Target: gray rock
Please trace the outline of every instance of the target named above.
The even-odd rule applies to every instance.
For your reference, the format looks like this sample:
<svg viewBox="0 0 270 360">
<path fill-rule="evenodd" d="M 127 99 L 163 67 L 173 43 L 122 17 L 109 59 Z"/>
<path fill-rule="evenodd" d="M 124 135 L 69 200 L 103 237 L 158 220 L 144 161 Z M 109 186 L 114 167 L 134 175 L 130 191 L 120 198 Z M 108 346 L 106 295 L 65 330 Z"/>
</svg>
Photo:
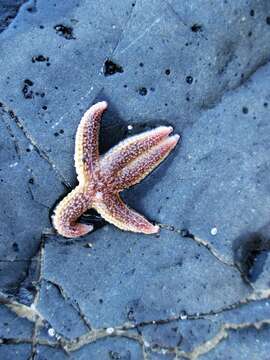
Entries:
<svg viewBox="0 0 270 360">
<path fill-rule="evenodd" d="M 2 0 L 1 2 L 0 15 L 0 32 L 2 32 L 12 21 L 17 14 L 22 4 L 26 2 L 26 0 Z"/>
<path fill-rule="evenodd" d="M 164 354 L 156 353 L 152 353 L 150 354 L 149 354 L 148 358 L 151 360 L 173 360 L 175 356 L 171 354 Z M 182 360 L 181 358 L 180 360 Z"/>
<path fill-rule="evenodd" d="M 27 337 L 31 338 L 32 333 L 33 329 L 33 326 L 28 320 L 17 317 L 17 316 L 1 304 L 0 309 L 0 316 L 1 320 L 0 325 L 0 337 L 5 339 L 18 337 L 19 338 Z"/>
<path fill-rule="evenodd" d="M 0 355 L 1 359 L 11 359 L 26 360 L 31 354 L 31 346 L 29 345 L 19 344 L 21 345 L 1 345 L 0 348 Z"/>
<path fill-rule="evenodd" d="M 18 284 L 27 276 L 27 272 L 30 265 L 30 261 L 37 251 L 40 245 L 40 240 L 42 232 L 51 225 L 49 217 L 50 208 L 64 189 L 54 173 L 50 165 L 43 159 L 41 159 L 34 147 L 25 138 L 24 134 L 14 123 L 14 119 L 5 113 L 0 113 L 1 144 L 0 151 L 0 160 L 1 202 L 2 210 L 0 213 L 0 221 L 1 225 L 0 232 L 0 251 L 1 255 L 0 260 L 1 278 L 0 283 L 1 289 L 6 288 L 13 292 L 18 291 Z"/>
<path fill-rule="evenodd" d="M 58 360 L 70 359 L 71 360 L 88 360 L 89 358 L 93 359 L 108 360 L 131 360 L 142 359 L 142 352 L 140 346 L 135 342 L 128 339 L 118 338 L 114 339 L 106 339 L 90 345 L 87 345 L 80 350 L 75 353 L 70 354 L 70 356 L 65 355 L 62 351 L 58 351 L 47 347 L 38 347 L 37 360 L 53 359 Z"/>
<path fill-rule="evenodd" d="M 224 346 L 219 344 L 216 349 L 222 349 L 229 348 L 232 341 L 236 350 L 236 344 L 239 339 L 238 335 L 236 340 L 231 340 L 235 336 L 235 332 L 239 332 L 242 337 L 252 328 L 252 324 L 261 322 L 265 319 L 269 319 L 270 311 L 270 305 L 269 301 L 256 301 L 238 306 L 234 309 L 224 311 L 216 314 L 199 317 L 192 319 L 184 319 L 165 323 L 158 323 L 151 325 L 142 326 L 140 329 L 145 340 L 155 349 L 177 349 L 187 354 L 194 354 L 199 349 L 203 349 L 198 354 L 208 354 L 201 357 L 212 359 L 221 358 L 227 354 L 226 350 L 215 350 L 211 351 L 212 347 L 204 346 L 208 343 L 214 343 L 215 339 L 222 330 L 223 326 L 230 324 L 232 329 L 228 330 L 229 338 L 223 337 L 220 342 L 224 342 Z M 250 346 L 250 356 L 256 358 L 255 356 L 260 349 L 257 348 L 254 352 Z M 263 347 L 261 350 L 262 357 L 264 353 Z M 241 340 L 238 345 L 241 347 Z M 232 359 L 236 358 L 235 354 Z M 247 324 L 242 328 L 243 324 Z M 258 354 L 257 358 L 261 358 Z M 257 330 L 259 338 L 259 331 Z"/>
<path fill-rule="evenodd" d="M 230 333 L 229 338 L 224 342 L 222 342 L 211 351 L 207 354 L 200 357 L 200 359 L 206 360 L 215 359 L 217 358 L 222 360 L 233 359 L 241 359 L 239 360 L 250 358 L 265 360 L 269 359 L 269 328 L 264 328 L 259 331 L 253 328 L 251 329 L 247 329 L 240 332 L 234 332 Z"/>
<path fill-rule="evenodd" d="M 261 290 L 268 289 L 270 284 L 270 280 L 269 276 L 270 272 L 270 260 L 269 253 L 265 251 L 260 253 L 258 257 L 256 259 L 256 270 L 253 274 L 255 278 L 254 285 L 255 289 Z"/>
<path fill-rule="evenodd" d="M 37 307 L 39 311 L 42 315 L 50 324 L 52 328 L 56 328 L 58 333 L 59 333 L 67 338 L 74 338 L 83 334 L 89 330 L 80 314 L 78 306 L 70 299 L 65 297 L 65 294 L 62 293 L 62 289 L 58 288 L 54 285 L 43 281 L 41 284 L 40 296 L 40 300 Z"/>
<path fill-rule="evenodd" d="M 270 73 L 270 67 L 267 66 L 257 72 L 247 84 L 234 92 L 224 96 L 223 101 L 213 109 L 206 111 L 194 125 L 183 132 L 181 146 L 177 149 L 176 154 L 167 168 L 165 164 L 156 171 L 146 182 L 142 183 L 132 192 L 127 192 L 127 198 L 132 206 L 137 198 L 141 198 L 141 209 L 145 208 L 155 210 L 155 219 L 162 223 L 173 225 L 179 229 L 187 228 L 195 236 L 208 242 L 222 257 L 226 262 L 233 263 L 236 249 L 243 246 L 250 241 L 253 232 L 260 235 L 262 230 L 269 222 L 269 216 L 265 210 L 269 205 L 269 187 L 268 183 L 269 173 L 269 153 L 268 138 L 270 133 L 269 122 L 267 121 L 269 92 L 267 84 Z M 173 189 L 169 194 L 167 189 Z"/>
<path fill-rule="evenodd" d="M 89 235 L 87 240 L 92 243 L 93 248 L 85 248 L 81 243 L 71 246 L 55 238 L 46 243 L 43 270 L 43 277 L 61 286 L 70 297 L 76 300 L 94 328 L 109 327 L 119 325 L 126 321 L 140 322 L 171 317 L 183 312 L 190 314 L 207 312 L 221 309 L 246 297 L 251 290 L 242 280 L 239 272 L 231 267 L 220 262 L 204 248 L 199 246 L 190 240 L 168 231 L 162 231 L 159 237 L 124 233 L 107 226 Z"/>
<path fill-rule="evenodd" d="M 268 325 L 259 328 L 256 323 L 269 320 L 269 261 L 270 149 L 269 145 L 270 3 L 266 0 L 208 2 L 196 0 L 188 1 L 163 0 L 94 1 L 15 1 L 3 2 L 0 12 L 0 94 L 0 179 L 1 183 L 0 240 L 0 290 L 14 295 L 19 302 L 39 311 L 46 319 L 45 326 L 37 331 L 37 338 L 51 346 L 13 344 L 20 338 L 31 344 L 33 325 L 0 307 L 1 339 L 14 339 L 0 345 L 0 358 L 28 359 L 35 349 L 37 359 L 66 359 L 66 354 L 51 344 L 60 338 L 64 341 L 78 341 L 93 328 L 120 327 L 127 336 L 138 336 L 137 340 L 111 336 L 83 346 L 71 355 L 70 359 L 143 359 L 143 351 L 139 342 L 147 342 L 147 354 L 150 359 L 172 359 L 178 346 L 179 358 L 186 357 L 202 345 L 201 359 L 268 358 Z M 94 213 L 88 213 L 82 221 L 94 221 L 95 231 L 82 239 L 67 240 L 53 235 L 49 218 L 56 203 L 76 182 L 73 160 L 75 131 L 82 114 L 92 103 L 102 99 L 109 100 L 109 109 L 104 118 L 101 131 L 101 153 L 125 137 L 161 125 L 172 125 L 181 136 L 181 143 L 165 162 L 136 188 L 122 194 L 128 204 L 162 226 L 160 236 L 147 236 L 122 232 L 110 225 L 105 225 Z M 210 349 L 204 350 L 205 342 L 213 339 L 226 324 L 233 324 L 234 330 L 228 330 L 228 337 Z M 49 327 L 57 332 L 52 338 L 48 333 Z"/>
</svg>

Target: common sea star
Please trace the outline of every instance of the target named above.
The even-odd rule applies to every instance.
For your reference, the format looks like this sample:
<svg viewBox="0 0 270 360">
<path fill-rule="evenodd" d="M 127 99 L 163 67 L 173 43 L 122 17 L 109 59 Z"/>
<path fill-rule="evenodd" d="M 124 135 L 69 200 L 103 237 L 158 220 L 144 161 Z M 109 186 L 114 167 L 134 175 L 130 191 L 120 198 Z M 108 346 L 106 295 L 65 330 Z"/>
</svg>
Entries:
<svg viewBox="0 0 270 360">
<path fill-rule="evenodd" d="M 149 234 L 159 232 L 159 226 L 152 224 L 139 214 L 125 205 L 119 196 L 119 192 L 138 183 L 164 160 L 176 145 L 179 139 L 179 135 L 167 136 L 173 131 L 172 127 L 161 126 L 157 128 L 128 138 L 121 142 L 106 153 L 103 157 L 99 157 L 98 141 L 101 117 L 108 105 L 106 101 L 102 101 L 92 106 L 83 116 L 77 130 L 75 145 L 75 164 L 79 185 L 66 196 L 56 207 L 53 217 L 53 224 L 58 233 L 66 237 L 78 237 L 86 234 L 92 230 L 93 226 L 77 222 L 78 218 L 89 208 L 95 208 L 105 220 L 124 230 Z"/>
</svg>

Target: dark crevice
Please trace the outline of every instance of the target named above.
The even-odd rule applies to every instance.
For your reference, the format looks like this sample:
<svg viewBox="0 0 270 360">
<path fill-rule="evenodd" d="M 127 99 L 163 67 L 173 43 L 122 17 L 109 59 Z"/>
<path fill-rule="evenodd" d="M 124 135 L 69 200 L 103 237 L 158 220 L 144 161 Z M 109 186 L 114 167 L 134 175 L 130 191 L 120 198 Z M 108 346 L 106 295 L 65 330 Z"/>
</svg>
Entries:
<svg viewBox="0 0 270 360">
<path fill-rule="evenodd" d="M 103 69 L 103 71 L 105 76 L 109 76 L 113 75 L 117 73 L 123 73 L 124 71 L 122 66 L 117 64 L 111 60 L 109 59 L 107 59 L 104 64 Z"/>
<path fill-rule="evenodd" d="M 29 0 L 1 0 L 1 4 L 0 5 L 1 9 L 0 14 L 0 33 L 7 29 L 10 24 L 11 24 L 13 20 L 17 15 L 19 11 L 21 6 Z"/>
<path fill-rule="evenodd" d="M 270 54 L 267 58 L 266 56 L 262 59 L 258 60 L 258 61 L 253 67 L 246 71 L 235 86 L 229 86 L 229 79 L 227 82 L 223 87 L 221 93 L 220 91 L 218 95 L 209 96 L 209 98 L 204 100 L 200 106 L 201 110 L 206 111 L 212 109 L 216 107 L 221 103 L 223 98 L 226 93 L 238 90 L 240 87 L 250 80 L 251 77 L 262 67 L 269 63 L 270 59 Z"/>
<path fill-rule="evenodd" d="M 265 262 L 267 258 L 270 251 L 270 240 L 269 231 L 270 225 L 268 225 L 256 232 L 244 234 L 235 240 L 233 248 L 234 248 L 234 259 L 235 263 L 240 269 L 246 279 L 252 283 L 257 281 L 263 271 Z"/>
<path fill-rule="evenodd" d="M 58 24 L 53 27 L 58 35 L 63 37 L 68 40 L 74 39 L 72 40 L 75 40 L 76 39 L 73 33 L 73 28 L 70 26 L 65 25 L 61 24 Z"/>
</svg>

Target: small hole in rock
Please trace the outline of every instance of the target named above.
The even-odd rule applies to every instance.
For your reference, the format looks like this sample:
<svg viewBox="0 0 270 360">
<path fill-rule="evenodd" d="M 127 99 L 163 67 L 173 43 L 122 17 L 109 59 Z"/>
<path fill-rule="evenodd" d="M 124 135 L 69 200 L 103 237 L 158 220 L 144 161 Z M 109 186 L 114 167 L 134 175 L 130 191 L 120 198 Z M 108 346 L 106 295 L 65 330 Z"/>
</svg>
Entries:
<svg viewBox="0 0 270 360">
<path fill-rule="evenodd" d="M 71 39 L 75 39 L 74 35 L 73 34 L 73 28 L 69 26 L 66 26 L 62 24 L 58 24 L 54 26 L 54 30 L 55 29 L 57 34 L 64 37 L 64 38 L 69 40 Z"/>
<path fill-rule="evenodd" d="M 141 87 L 140 89 L 139 87 L 139 93 L 142 97 L 143 96 L 147 95 L 147 89 L 145 87 Z"/>
<path fill-rule="evenodd" d="M 188 84 L 192 84 L 193 80 L 193 77 L 192 76 L 188 76 L 186 77 L 186 81 Z"/>
<path fill-rule="evenodd" d="M 36 55 L 38 56 L 34 56 L 32 57 L 32 61 L 33 63 L 38 62 L 44 62 L 49 60 L 49 57 L 46 57 L 42 55 Z"/>
<path fill-rule="evenodd" d="M 248 114 L 248 109 L 245 105 L 242 109 L 243 114 Z"/>
<path fill-rule="evenodd" d="M 12 245 L 13 250 L 16 252 L 20 251 L 19 250 L 19 247 L 17 243 L 15 241 Z"/>
<path fill-rule="evenodd" d="M 191 26 L 191 31 L 196 33 L 197 32 L 203 31 L 202 30 L 202 25 L 196 24 L 196 23 Z"/>
<path fill-rule="evenodd" d="M 117 73 L 122 73 L 124 72 L 123 67 L 117 64 L 111 60 L 109 59 L 107 59 L 104 64 L 103 68 L 103 72 L 105 76 L 115 75 L 113 74 Z"/>
</svg>

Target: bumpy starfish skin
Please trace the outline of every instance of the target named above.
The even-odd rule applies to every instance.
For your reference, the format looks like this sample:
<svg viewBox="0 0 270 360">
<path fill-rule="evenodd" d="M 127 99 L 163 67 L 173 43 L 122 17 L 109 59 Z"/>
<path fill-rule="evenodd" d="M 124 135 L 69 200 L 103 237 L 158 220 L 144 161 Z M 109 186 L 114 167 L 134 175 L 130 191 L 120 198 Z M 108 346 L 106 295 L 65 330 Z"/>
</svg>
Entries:
<svg viewBox="0 0 270 360">
<path fill-rule="evenodd" d="M 124 230 L 149 234 L 159 232 L 159 226 L 152 224 L 141 215 L 126 206 L 119 196 L 119 192 L 138 183 L 164 160 L 176 145 L 179 139 L 179 135 L 169 136 L 174 128 L 162 126 L 157 128 L 129 138 L 121 142 L 110 150 L 100 159 L 99 155 L 98 142 L 101 118 L 108 105 L 104 100 L 92 106 L 83 116 L 77 130 L 75 149 L 75 164 L 79 185 L 64 198 L 57 206 L 53 218 L 53 223 L 58 233 L 66 237 L 78 237 L 86 234 L 94 228 L 90 225 L 81 224 L 76 221 L 88 208 L 95 208 L 105 220 Z"/>
</svg>

